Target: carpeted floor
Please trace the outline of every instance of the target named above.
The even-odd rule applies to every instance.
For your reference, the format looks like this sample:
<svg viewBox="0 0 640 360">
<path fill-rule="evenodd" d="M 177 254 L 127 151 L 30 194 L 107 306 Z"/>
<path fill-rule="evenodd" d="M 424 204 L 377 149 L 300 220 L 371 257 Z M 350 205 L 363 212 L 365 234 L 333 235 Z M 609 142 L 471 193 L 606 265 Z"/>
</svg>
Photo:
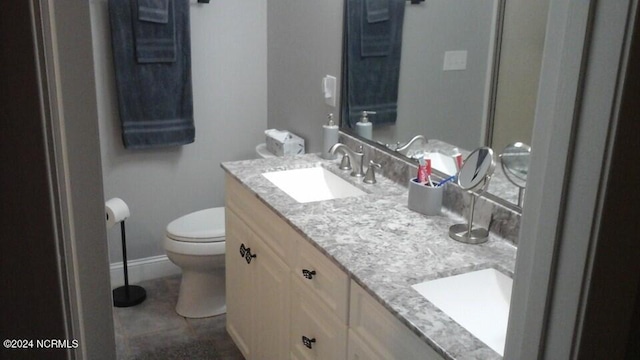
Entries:
<svg viewBox="0 0 640 360">
<path fill-rule="evenodd" d="M 145 352 L 135 357 L 136 359 L 143 360 L 172 360 L 195 359 L 221 359 L 221 355 L 217 352 L 210 342 L 205 340 L 174 346 L 170 346 L 166 348 L 162 348 Z"/>
<path fill-rule="evenodd" d="M 147 291 L 147 298 L 143 303 L 133 307 L 125 308 L 114 308 L 114 321 L 118 360 L 147 360 L 154 359 L 171 360 L 175 359 L 208 360 L 241 360 L 244 358 L 225 330 L 226 319 L 225 315 L 201 319 L 187 319 L 177 314 L 174 309 L 177 299 L 180 281 L 179 275 L 135 284 L 142 286 Z"/>
</svg>

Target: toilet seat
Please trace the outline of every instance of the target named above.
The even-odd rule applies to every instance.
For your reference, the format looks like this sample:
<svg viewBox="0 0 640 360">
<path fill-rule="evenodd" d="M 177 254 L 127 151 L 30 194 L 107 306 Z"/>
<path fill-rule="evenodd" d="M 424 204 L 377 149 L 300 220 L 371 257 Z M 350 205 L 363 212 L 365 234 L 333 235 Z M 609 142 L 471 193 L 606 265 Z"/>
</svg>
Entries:
<svg viewBox="0 0 640 360">
<path fill-rule="evenodd" d="M 225 254 L 225 241 L 208 242 L 202 243 L 193 242 L 193 243 L 182 241 L 177 241 L 165 236 L 164 247 L 166 251 L 178 254 L 187 255 L 204 256 L 221 255 Z"/>
<path fill-rule="evenodd" d="M 198 211 L 185 215 L 173 221 L 167 225 L 166 234 L 168 238 L 172 240 L 193 243 L 207 243 L 224 241 L 225 237 L 225 210 L 223 206 L 218 208 L 211 208 Z"/>
<path fill-rule="evenodd" d="M 224 207 L 218 208 L 211 208 L 198 211 L 185 215 L 169 223 L 166 230 L 166 234 L 164 245 L 165 250 L 176 254 L 206 256 L 215 255 L 221 255 L 225 253 L 225 227 Z"/>
</svg>

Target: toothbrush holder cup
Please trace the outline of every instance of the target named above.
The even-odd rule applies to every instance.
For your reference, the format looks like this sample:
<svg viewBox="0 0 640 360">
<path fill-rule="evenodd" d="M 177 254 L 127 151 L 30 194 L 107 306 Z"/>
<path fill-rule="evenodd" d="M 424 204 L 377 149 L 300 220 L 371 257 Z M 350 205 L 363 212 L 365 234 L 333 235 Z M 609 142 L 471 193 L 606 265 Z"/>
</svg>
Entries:
<svg viewBox="0 0 640 360">
<path fill-rule="evenodd" d="M 444 191 L 444 186 L 437 187 L 426 184 L 422 184 L 415 178 L 414 178 L 409 181 L 408 202 L 408 209 L 430 216 L 440 215 L 441 213 L 443 193 Z"/>
</svg>

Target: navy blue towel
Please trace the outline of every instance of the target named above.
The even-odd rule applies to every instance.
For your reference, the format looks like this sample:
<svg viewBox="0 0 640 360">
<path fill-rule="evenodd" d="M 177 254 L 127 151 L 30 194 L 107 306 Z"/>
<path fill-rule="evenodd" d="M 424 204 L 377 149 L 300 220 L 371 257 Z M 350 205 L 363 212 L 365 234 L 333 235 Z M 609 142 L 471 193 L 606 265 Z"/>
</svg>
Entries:
<svg viewBox="0 0 640 360">
<path fill-rule="evenodd" d="M 151 7 L 153 2 L 158 0 L 137 0 L 137 16 L 133 17 L 133 23 L 134 39 L 136 51 L 136 60 L 140 63 L 176 62 L 176 53 L 174 1 L 164 0 L 165 4 L 155 4 L 157 8 Z"/>
<path fill-rule="evenodd" d="M 191 78 L 191 68 L 189 0 L 168 0 L 167 13 L 167 23 L 140 20 L 137 0 L 109 0 L 109 10 L 118 100 L 124 146 L 129 149 L 140 149 L 181 145 L 194 142 L 195 132 L 193 117 L 193 100 Z M 141 26 L 167 26 L 154 32 L 167 40 L 166 33 L 174 33 L 175 56 L 172 61 L 139 62 L 136 46 L 136 36 L 153 32 L 138 32 Z"/>
<path fill-rule="evenodd" d="M 366 5 L 367 23 L 374 23 L 389 20 L 390 16 L 389 9 L 389 0 L 366 0 Z"/>
<path fill-rule="evenodd" d="M 138 6 L 138 20 L 144 21 L 167 24 L 169 20 L 169 0 L 137 0 Z"/>
<path fill-rule="evenodd" d="M 375 111 L 376 115 L 371 115 L 369 119 L 374 125 L 395 123 L 397 116 L 397 104 L 401 54 L 403 21 L 406 0 L 347 0 L 345 52 L 347 54 L 343 77 L 343 87 L 347 96 L 342 117 L 350 127 L 354 128 L 361 115 L 362 111 Z"/>
<path fill-rule="evenodd" d="M 391 15 L 389 10 L 390 0 L 363 0 L 363 9 L 364 13 L 360 21 L 361 27 L 360 37 L 361 41 L 361 54 L 363 57 L 372 56 L 384 56 L 389 55 L 391 48 L 393 22 L 391 20 Z"/>
</svg>

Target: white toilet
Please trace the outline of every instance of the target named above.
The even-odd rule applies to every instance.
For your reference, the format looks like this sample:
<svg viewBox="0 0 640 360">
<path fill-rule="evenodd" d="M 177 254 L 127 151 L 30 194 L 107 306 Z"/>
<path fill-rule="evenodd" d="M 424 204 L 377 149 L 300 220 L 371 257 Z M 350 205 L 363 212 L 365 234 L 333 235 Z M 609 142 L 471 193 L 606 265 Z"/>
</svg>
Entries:
<svg viewBox="0 0 640 360">
<path fill-rule="evenodd" d="M 182 278 L 176 310 L 178 314 L 188 318 L 200 318 L 218 315 L 226 312 L 225 289 L 225 218 L 224 207 L 200 210 L 183 216 L 168 224 L 164 243 L 164 247 L 168 258 L 176 265 L 182 269 Z M 268 151 L 264 143 L 256 146 L 256 152 L 259 157 L 263 158 L 276 157 Z"/>
<path fill-rule="evenodd" d="M 168 224 L 164 243 L 164 247 L 168 257 L 171 261 L 182 269 L 182 278 L 176 310 L 178 314 L 188 318 L 200 318 L 218 315 L 226 312 L 225 291 L 225 218 L 224 207 L 200 210 L 183 216 Z"/>
</svg>

